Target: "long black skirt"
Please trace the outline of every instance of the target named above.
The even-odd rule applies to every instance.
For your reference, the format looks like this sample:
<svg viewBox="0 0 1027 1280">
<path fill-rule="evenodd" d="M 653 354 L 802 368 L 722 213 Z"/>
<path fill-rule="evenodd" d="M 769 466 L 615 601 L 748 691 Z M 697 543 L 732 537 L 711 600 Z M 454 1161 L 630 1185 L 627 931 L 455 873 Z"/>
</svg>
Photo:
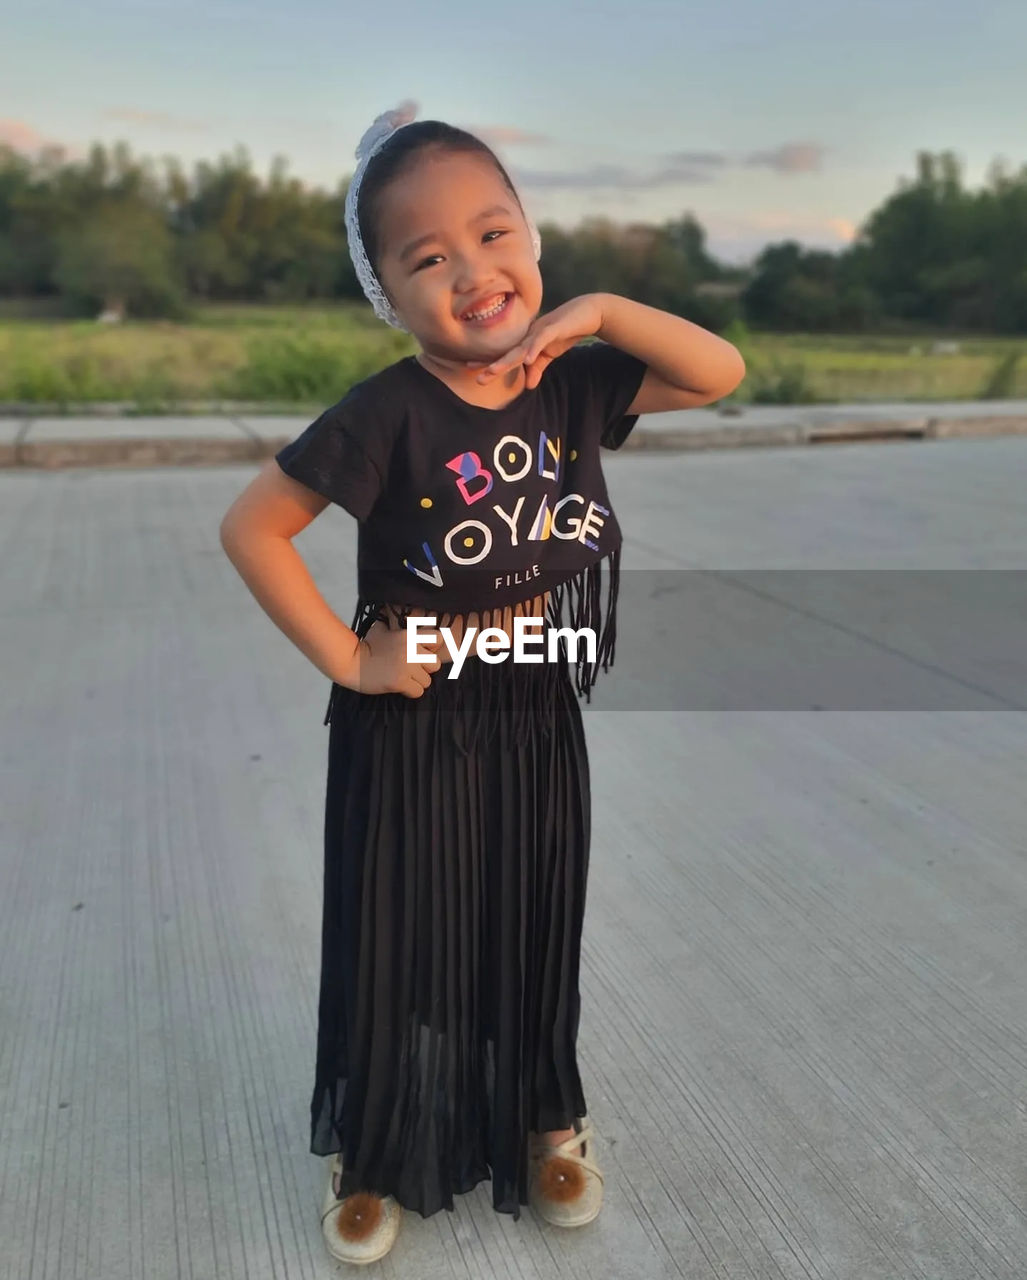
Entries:
<svg viewBox="0 0 1027 1280">
<path fill-rule="evenodd" d="M 419 699 L 332 688 L 325 825 L 323 931 L 316 1070 L 311 1107 L 311 1152 L 321 1156 L 343 1151 L 342 1195 L 361 1189 L 393 1195 L 402 1206 L 428 1217 L 489 1177 L 494 1208 L 517 1219 L 528 1201 L 528 1133 L 564 1129 L 587 1112 L 575 1053 L 579 1021 L 579 964 L 590 842 L 590 781 L 581 710 L 565 660 L 531 665 L 468 658 L 458 677 L 449 680 L 445 664 Z"/>
</svg>

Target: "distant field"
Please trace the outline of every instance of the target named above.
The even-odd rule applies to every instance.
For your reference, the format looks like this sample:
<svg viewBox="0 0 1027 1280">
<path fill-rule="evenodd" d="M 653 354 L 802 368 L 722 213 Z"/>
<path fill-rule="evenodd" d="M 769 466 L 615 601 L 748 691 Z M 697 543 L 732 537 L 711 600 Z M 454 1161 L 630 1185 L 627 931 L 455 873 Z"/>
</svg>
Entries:
<svg viewBox="0 0 1027 1280">
<path fill-rule="evenodd" d="M 6 319 L 0 307 L 0 403 L 73 405 L 94 402 L 124 402 L 140 412 L 168 410 L 194 402 L 247 401 L 273 408 L 323 405 L 340 398 L 352 384 L 417 349 L 413 339 L 378 322 L 362 303 L 328 307 L 221 305 L 201 308 L 192 323 L 134 322 L 111 326 L 88 321 Z M 731 400 L 742 402 L 925 400 L 1027 397 L 1027 339 L 940 336 L 940 341 L 959 344 L 958 353 L 932 353 L 933 338 L 757 334 L 740 341 L 749 373 Z"/>
<path fill-rule="evenodd" d="M 936 400 L 967 400 L 1027 397 L 1027 339 L 920 335 L 913 337 L 802 334 L 784 336 L 755 334 L 745 347 L 748 375 L 736 400 L 790 402 L 802 399 L 810 402 Z M 959 351 L 931 352 L 935 342 L 956 345 Z M 791 387 L 802 388 L 803 394 L 787 394 Z"/>
</svg>

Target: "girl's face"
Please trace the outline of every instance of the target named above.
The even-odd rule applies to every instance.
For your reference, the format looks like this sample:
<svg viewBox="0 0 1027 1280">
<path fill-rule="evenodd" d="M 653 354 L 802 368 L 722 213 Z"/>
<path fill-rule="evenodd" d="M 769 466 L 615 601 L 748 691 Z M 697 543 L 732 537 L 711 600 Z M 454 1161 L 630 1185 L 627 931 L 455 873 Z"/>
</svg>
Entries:
<svg viewBox="0 0 1027 1280">
<path fill-rule="evenodd" d="M 427 353 L 449 360 L 465 361 L 494 359 L 519 343 L 539 312 L 542 299 L 542 282 L 526 222 L 518 203 L 487 156 L 428 152 L 383 193 L 379 208 L 381 252 L 377 275 L 399 316 Z M 465 318 L 468 313 L 490 310 L 506 294 L 507 301 L 501 315 L 486 322 Z"/>
</svg>

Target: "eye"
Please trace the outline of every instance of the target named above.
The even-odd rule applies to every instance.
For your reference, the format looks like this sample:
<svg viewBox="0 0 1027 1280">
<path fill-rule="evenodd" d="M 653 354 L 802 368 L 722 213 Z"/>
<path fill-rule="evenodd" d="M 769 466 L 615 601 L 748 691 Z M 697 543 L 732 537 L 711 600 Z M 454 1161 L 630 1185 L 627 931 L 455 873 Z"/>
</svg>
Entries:
<svg viewBox="0 0 1027 1280">
<path fill-rule="evenodd" d="M 437 258 L 441 257 L 441 255 L 432 255 L 422 260 L 415 268 L 417 272 L 432 262 Z M 486 237 L 493 236 L 502 236 L 509 233 L 506 231 L 497 229 L 484 233 L 482 239 L 490 243 Z"/>
</svg>

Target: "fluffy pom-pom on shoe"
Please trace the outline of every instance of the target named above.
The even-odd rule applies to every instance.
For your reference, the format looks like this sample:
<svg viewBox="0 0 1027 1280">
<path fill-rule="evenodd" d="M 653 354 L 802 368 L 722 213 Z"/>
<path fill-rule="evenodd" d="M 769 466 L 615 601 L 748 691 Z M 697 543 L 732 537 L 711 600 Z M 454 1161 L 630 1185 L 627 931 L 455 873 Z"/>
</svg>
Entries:
<svg viewBox="0 0 1027 1280">
<path fill-rule="evenodd" d="M 393 1196 L 360 1190 L 344 1197 L 339 1196 L 339 1181 L 342 1171 L 341 1153 L 334 1157 L 322 1207 L 322 1232 L 329 1252 L 336 1260 L 359 1264 L 369 1263 L 384 1257 L 395 1242 L 402 1218 L 402 1208 Z"/>
<path fill-rule="evenodd" d="M 379 1227 L 383 1218 L 381 1197 L 369 1192 L 356 1192 L 346 1197 L 341 1203 L 335 1217 L 335 1228 L 343 1239 L 354 1242 L 365 1242 Z"/>
<path fill-rule="evenodd" d="M 555 1225 L 570 1227 L 585 1225 L 598 1215 L 602 1202 L 603 1175 L 593 1156 L 593 1129 L 576 1118 L 573 1123 L 574 1135 L 554 1146 L 537 1137 L 532 1142 L 529 1194 L 532 1206 L 545 1220 Z"/>
<path fill-rule="evenodd" d="M 573 1201 L 585 1191 L 585 1177 L 583 1168 L 559 1156 L 553 1156 L 542 1162 L 537 1174 L 537 1188 L 540 1195 L 551 1201 L 565 1203 Z"/>
</svg>

